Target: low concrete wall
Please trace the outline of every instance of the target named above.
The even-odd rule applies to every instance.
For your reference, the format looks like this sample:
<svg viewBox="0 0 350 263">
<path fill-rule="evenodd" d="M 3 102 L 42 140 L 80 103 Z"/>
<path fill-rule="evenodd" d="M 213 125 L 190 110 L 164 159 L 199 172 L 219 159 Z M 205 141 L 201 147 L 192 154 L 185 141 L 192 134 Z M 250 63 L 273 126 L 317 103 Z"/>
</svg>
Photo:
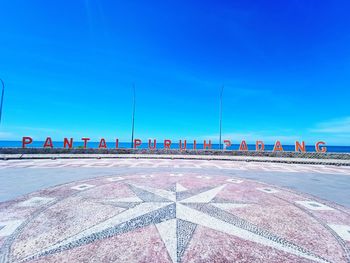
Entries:
<svg viewBox="0 0 350 263">
<path fill-rule="evenodd" d="M 325 159 L 350 160 L 350 153 L 323 153 L 309 152 L 305 153 L 291 152 L 274 152 L 266 151 L 262 152 L 252 151 L 233 151 L 211 150 L 191 150 L 161 149 L 152 150 L 148 149 L 92 149 L 94 148 L 86 149 L 81 149 L 79 148 L 73 149 L 53 148 L 55 149 L 45 148 L 0 148 L 0 154 L 4 155 L 11 154 L 81 154 L 114 154 L 112 155 L 120 154 L 124 155 L 131 154 L 169 155 L 197 155 L 220 156 L 237 156 L 260 157 L 275 157 L 292 158 L 315 159 Z"/>
</svg>

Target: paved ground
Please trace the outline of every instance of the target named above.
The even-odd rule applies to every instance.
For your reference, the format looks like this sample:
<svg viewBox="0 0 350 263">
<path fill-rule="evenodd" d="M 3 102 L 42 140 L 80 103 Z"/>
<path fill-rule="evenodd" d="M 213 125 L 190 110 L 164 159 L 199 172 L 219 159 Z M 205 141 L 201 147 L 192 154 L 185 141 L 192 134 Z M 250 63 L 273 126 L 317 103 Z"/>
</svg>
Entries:
<svg viewBox="0 0 350 263">
<path fill-rule="evenodd" d="M 71 160 L 13 160 L 0 162 L 0 263 L 5 262 L 350 262 L 350 167 L 217 161 L 118 159 L 75 159 Z"/>
</svg>

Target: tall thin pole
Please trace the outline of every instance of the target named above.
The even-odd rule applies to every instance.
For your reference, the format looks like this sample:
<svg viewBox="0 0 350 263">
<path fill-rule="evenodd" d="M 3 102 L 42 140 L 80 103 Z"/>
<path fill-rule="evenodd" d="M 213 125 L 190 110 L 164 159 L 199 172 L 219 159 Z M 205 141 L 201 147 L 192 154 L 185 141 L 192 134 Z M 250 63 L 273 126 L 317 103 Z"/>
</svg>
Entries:
<svg viewBox="0 0 350 263">
<path fill-rule="evenodd" d="M 219 146 L 221 150 L 222 148 L 222 102 L 223 94 L 224 86 L 222 86 L 220 94 L 220 129 L 219 142 Z"/>
<path fill-rule="evenodd" d="M 0 122 L 1 124 L 2 113 L 3 103 L 4 93 L 5 87 L 4 83 L 2 79 L 0 79 L 2 86 L 2 92 L 0 104 Z"/>
<path fill-rule="evenodd" d="M 135 86 L 133 83 L 133 106 L 132 121 L 132 131 L 131 144 L 131 148 L 135 147 L 134 146 L 134 129 L 135 115 L 135 111 L 136 97 L 135 92 L 136 94 L 135 90 Z"/>
</svg>

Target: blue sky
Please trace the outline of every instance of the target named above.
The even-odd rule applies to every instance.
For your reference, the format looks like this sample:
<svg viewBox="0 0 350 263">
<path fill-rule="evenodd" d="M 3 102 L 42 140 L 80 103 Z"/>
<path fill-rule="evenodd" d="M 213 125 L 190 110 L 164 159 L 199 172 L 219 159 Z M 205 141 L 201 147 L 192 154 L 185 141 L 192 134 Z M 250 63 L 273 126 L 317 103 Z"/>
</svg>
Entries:
<svg viewBox="0 0 350 263">
<path fill-rule="evenodd" d="M 64 137 L 80 138 L 84 135 L 96 140 L 101 137 L 129 141 L 131 129 L 132 95 L 132 82 L 136 87 L 136 107 L 135 136 L 140 138 L 205 139 L 218 140 L 219 122 L 219 100 L 220 88 L 224 84 L 223 115 L 223 135 L 237 142 L 243 138 L 251 142 L 259 138 L 270 143 L 279 138 L 283 143 L 290 143 L 297 139 L 304 139 L 309 145 L 322 138 L 329 144 L 350 145 L 350 29 L 350 1 L 305 1 L 183 1 L 100 1 L 96 0 L 56 1 L 35 0 L 31 1 L 10 0 L 0 3 L 0 77 L 5 81 L 6 89 L 2 122 L 0 128 L 0 139 L 20 140 L 22 136 L 31 136 L 38 140 L 50 136 L 59 141 Z"/>
</svg>

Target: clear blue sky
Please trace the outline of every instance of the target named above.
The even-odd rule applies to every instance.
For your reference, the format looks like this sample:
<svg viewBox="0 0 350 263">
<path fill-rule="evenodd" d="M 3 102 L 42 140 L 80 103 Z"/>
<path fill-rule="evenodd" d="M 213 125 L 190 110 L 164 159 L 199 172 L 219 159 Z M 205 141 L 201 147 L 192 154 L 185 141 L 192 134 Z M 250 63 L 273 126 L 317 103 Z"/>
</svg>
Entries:
<svg viewBox="0 0 350 263">
<path fill-rule="evenodd" d="M 6 90 L 0 136 L 2 140 L 11 139 L 18 140 L 26 134 L 38 140 L 50 135 L 55 140 L 61 140 L 65 136 L 79 139 L 85 135 L 95 140 L 99 138 L 129 140 L 131 128 L 132 96 L 132 82 L 136 85 L 137 97 L 135 135 L 143 139 L 153 138 L 218 139 L 219 125 L 219 96 L 221 85 L 225 84 L 223 106 L 223 135 L 237 142 L 241 139 L 247 139 L 250 143 L 259 138 L 269 142 L 279 139 L 286 144 L 296 139 L 304 139 L 309 145 L 320 138 L 331 144 L 350 145 L 350 1 L 295 0 L 285 1 L 248 1 L 244 0 L 226 1 L 101 1 L 97 0 L 55 1 L 40 0 L 26 1 L 12 0 L 0 2 L 0 77 L 6 82 Z"/>
</svg>

